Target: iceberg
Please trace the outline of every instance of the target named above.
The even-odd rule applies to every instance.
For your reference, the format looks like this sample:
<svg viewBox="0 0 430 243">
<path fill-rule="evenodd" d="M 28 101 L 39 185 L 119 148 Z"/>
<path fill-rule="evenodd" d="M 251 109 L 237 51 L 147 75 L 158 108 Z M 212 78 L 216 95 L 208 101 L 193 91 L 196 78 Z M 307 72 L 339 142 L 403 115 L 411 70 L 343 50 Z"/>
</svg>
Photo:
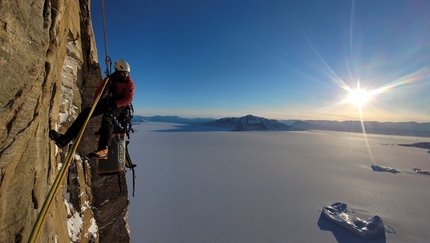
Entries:
<svg viewBox="0 0 430 243">
<path fill-rule="evenodd" d="M 376 215 L 366 220 L 361 219 L 350 214 L 352 212 L 347 209 L 347 204 L 338 202 L 330 206 L 326 206 L 322 208 L 322 213 L 326 218 L 335 223 L 343 227 L 364 238 L 369 239 L 374 237 L 380 234 L 385 232 L 385 228 L 382 219 Z"/>
</svg>

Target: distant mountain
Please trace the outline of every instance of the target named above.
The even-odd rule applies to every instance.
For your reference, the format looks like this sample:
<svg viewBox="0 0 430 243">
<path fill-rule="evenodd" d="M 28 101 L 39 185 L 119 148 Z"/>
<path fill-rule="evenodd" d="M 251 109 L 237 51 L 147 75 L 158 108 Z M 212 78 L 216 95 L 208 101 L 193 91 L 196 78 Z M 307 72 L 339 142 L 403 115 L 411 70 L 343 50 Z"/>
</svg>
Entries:
<svg viewBox="0 0 430 243">
<path fill-rule="evenodd" d="M 203 124 L 207 122 L 213 121 L 216 119 L 210 118 L 183 118 L 176 116 L 162 116 L 156 115 L 158 116 L 151 116 L 147 117 L 143 116 L 134 116 L 132 120 L 133 123 L 152 122 L 166 122 L 170 123 L 189 124 Z"/>
<path fill-rule="evenodd" d="M 307 120 L 303 121 L 296 121 L 292 126 L 297 129 L 308 130 L 326 130 L 335 131 L 352 132 L 356 132 L 363 133 L 363 126 L 366 133 L 374 134 L 397 135 L 411 136 L 430 137 L 430 123 L 404 122 L 385 122 L 367 121 L 363 122 L 363 124 L 359 121 L 345 121 L 341 122 L 337 121 L 315 120 Z"/>
<path fill-rule="evenodd" d="M 281 131 L 323 130 L 349 132 L 355 132 L 362 133 L 364 128 L 366 133 L 373 134 L 398 135 L 409 136 L 430 137 L 430 123 L 404 122 L 385 122 L 367 121 L 363 122 L 363 127 L 360 121 L 340 121 L 317 120 L 282 120 L 268 119 L 261 117 L 250 115 L 240 117 L 228 117 L 219 119 L 207 118 L 183 118 L 176 116 L 152 116 L 148 117 L 140 116 L 133 116 L 132 123 L 153 122 L 164 122 L 197 125 L 219 126 L 228 127 L 233 131 L 251 131 L 258 130 Z"/>
<path fill-rule="evenodd" d="M 292 126 L 284 123 L 279 122 L 273 119 L 268 119 L 251 115 L 247 115 L 239 118 L 231 117 L 218 119 L 218 120 L 211 118 L 183 118 L 176 116 L 152 116 L 148 117 L 142 116 L 134 116 L 132 120 L 133 123 L 154 122 L 163 122 L 184 124 L 213 126 L 228 127 L 233 131 L 246 131 L 263 130 L 284 131 L 295 130 Z"/>
<path fill-rule="evenodd" d="M 251 115 L 247 115 L 239 118 L 232 117 L 228 118 L 223 118 L 205 123 L 205 125 L 220 126 L 231 126 L 233 131 L 251 131 L 259 130 L 282 131 L 286 131 L 291 130 L 292 127 L 283 123 L 281 123 L 274 119 L 268 119 Z"/>
</svg>

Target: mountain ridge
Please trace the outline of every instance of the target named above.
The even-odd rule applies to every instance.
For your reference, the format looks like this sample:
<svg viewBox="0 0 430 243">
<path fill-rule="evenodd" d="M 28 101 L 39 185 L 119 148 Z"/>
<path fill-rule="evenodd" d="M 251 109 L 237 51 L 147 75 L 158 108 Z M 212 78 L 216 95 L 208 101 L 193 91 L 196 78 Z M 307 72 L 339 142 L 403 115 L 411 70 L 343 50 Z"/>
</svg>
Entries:
<svg viewBox="0 0 430 243">
<path fill-rule="evenodd" d="M 231 127 L 231 131 L 254 131 L 258 130 L 281 131 L 294 131 L 321 130 L 345 132 L 363 132 L 363 126 L 366 133 L 375 134 L 411 136 L 430 137 L 430 122 L 424 123 L 412 122 L 400 122 L 356 121 L 352 120 L 348 121 L 318 120 L 283 120 L 269 119 L 262 117 L 252 115 L 248 115 L 240 117 L 226 117 L 218 119 L 212 118 L 184 118 L 177 116 L 140 116 L 138 115 L 133 117 L 133 123 L 150 122 L 166 122 L 183 124 L 198 125 L 220 126 Z"/>
</svg>

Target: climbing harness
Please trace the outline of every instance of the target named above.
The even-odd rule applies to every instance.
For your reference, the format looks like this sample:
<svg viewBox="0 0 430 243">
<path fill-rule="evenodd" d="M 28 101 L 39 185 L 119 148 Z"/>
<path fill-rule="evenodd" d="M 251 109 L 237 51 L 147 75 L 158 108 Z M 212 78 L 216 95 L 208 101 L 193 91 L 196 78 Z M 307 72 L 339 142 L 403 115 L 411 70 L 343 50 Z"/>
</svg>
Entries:
<svg viewBox="0 0 430 243">
<path fill-rule="evenodd" d="M 121 108 L 121 112 L 119 114 L 116 118 L 116 121 L 114 125 L 117 129 L 123 129 L 125 132 L 129 140 L 130 136 L 130 132 L 133 133 L 134 133 L 134 129 L 132 127 L 132 120 L 134 112 L 134 109 L 132 103 L 129 104 L 125 106 L 126 107 Z"/>
</svg>

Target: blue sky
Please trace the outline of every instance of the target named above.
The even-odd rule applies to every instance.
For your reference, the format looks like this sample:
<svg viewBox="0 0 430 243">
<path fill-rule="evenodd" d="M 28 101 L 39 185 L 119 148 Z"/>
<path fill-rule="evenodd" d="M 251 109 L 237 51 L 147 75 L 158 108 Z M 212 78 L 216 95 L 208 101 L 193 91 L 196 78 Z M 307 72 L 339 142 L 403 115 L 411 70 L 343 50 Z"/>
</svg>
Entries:
<svg viewBox="0 0 430 243">
<path fill-rule="evenodd" d="M 136 86 L 134 105 L 136 114 L 145 116 L 156 115 L 177 115 L 183 117 L 238 117 L 250 114 L 276 119 L 348 120 L 405 121 L 430 122 L 430 17 L 430 1 L 426 0 L 304 0 L 300 1 L 212 0 L 152 0 L 127 0 L 121 1 L 105 0 L 108 54 L 112 60 L 123 59 L 131 64 L 131 76 Z M 92 0 L 91 11 L 101 69 L 105 69 L 102 13 L 101 0 Z M 367 102 L 351 102 L 351 94 L 364 94 Z"/>
</svg>

